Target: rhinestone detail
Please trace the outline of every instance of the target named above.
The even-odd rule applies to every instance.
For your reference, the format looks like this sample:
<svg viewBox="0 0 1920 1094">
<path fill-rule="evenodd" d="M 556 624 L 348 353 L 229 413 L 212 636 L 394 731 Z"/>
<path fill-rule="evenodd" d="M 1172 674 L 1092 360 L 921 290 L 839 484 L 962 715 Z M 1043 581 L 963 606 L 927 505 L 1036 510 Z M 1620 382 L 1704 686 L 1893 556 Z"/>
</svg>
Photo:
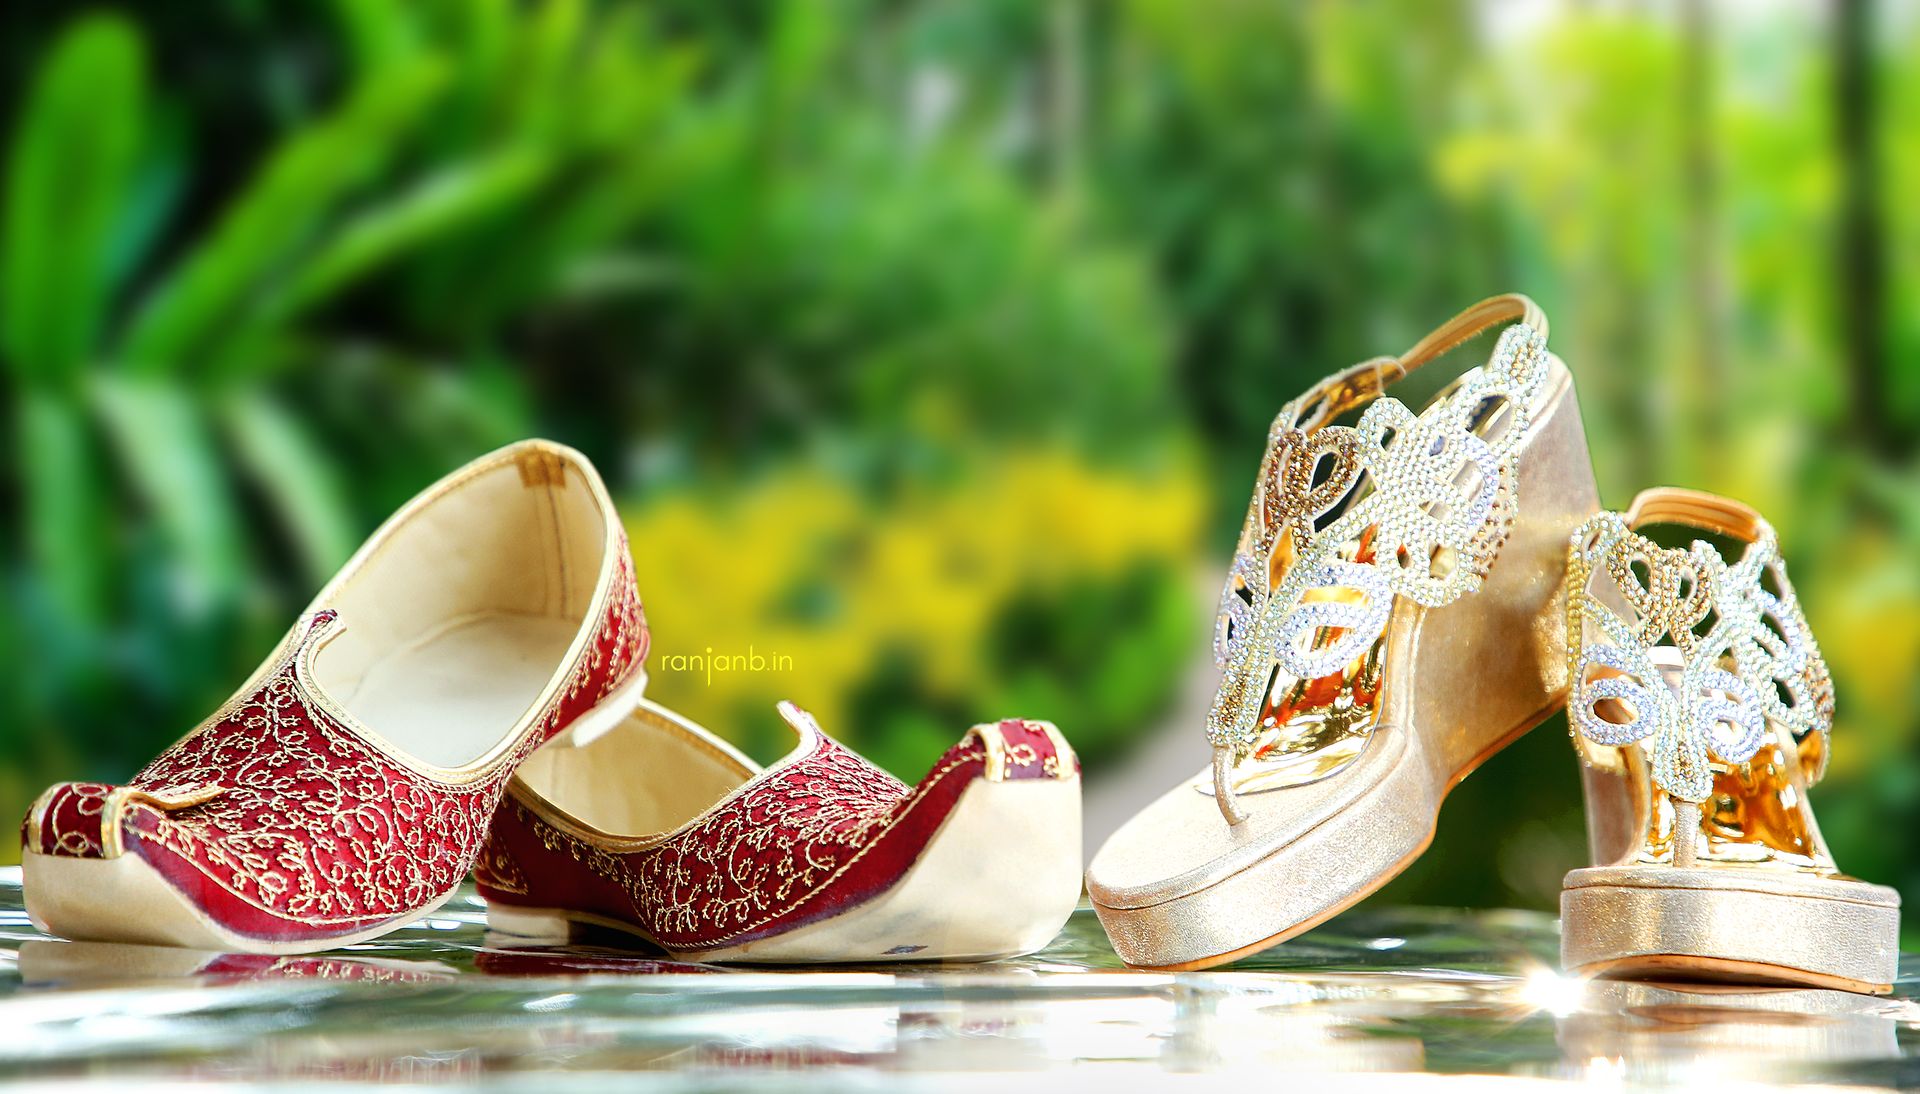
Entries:
<svg viewBox="0 0 1920 1094">
<path fill-rule="evenodd" d="M 1396 595 L 1436 608 L 1478 589 L 1512 526 L 1517 453 L 1547 373 L 1545 338 L 1524 323 L 1504 330 L 1488 364 L 1466 372 L 1454 386 L 1417 415 L 1396 398 L 1378 397 L 1354 427 L 1326 426 L 1309 432 L 1298 427 L 1317 398 L 1313 392 L 1287 405 L 1276 418 L 1232 568 L 1222 593 L 1214 649 L 1225 676 L 1207 717 L 1206 732 L 1213 745 L 1232 749 L 1236 763 L 1253 747 L 1275 664 L 1302 680 L 1334 674 L 1370 647 L 1384 630 Z M 1364 594 L 1361 602 L 1312 598 L 1312 593 L 1339 587 Z M 1341 631 L 1324 649 L 1311 649 L 1314 634 L 1330 627 Z"/>
<path fill-rule="evenodd" d="M 1786 577 L 1773 530 L 1763 524 L 1739 560 L 1729 565 L 1711 544 L 1696 540 L 1689 550 L 1663 549 L 1630 530 L 1621 515 L 1603 512 L 1574 534 L 1569 557 L 1569 664 L 1573 686 L 1570 708 L 1574 730 L 1595 743 L 1616 747 L 1639 743 L 1648 749 L 1654 784 L 1672 797 L 1699 803 L 1713 792 L 1712 760 L 1735 765 L 1749 760 L 1767 740 L 1771 724 L 1785 727 L 1796 740 L 1812 732 L 1830 736 L 1833 711 L 1832 681 Z"/>
</svg>

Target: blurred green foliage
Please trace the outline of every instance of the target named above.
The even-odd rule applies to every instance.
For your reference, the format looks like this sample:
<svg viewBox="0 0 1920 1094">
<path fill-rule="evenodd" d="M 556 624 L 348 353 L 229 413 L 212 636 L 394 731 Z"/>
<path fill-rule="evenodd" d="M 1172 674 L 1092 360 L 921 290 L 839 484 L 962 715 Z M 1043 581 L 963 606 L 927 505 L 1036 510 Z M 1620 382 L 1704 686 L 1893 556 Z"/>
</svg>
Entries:
<svg viewBox="0 0 1920 1094">
<path fill-rule="evenodd" d="M 1080 742 L 1094 780 L 1148 731 L 1198 732 L 1199 711 L 1174 709 L 1180 681 L 1203 655 L 1207 588 L 1226 561 L 1269 417 L 1282 401 L 1334 367 L 1401 347 L 1467 302 L 1509 287 L 1533 293 L 1554 317 L 1554 345 L 1576 370 L 1607 503 L 1661 481 L 1734 492 L 1771 514 L 1838 680 L 1841 725 L 1819 816 L 1846 866 L 1920 898 L 1920 467 L 1920 213 L 1895 199 L 1920 185 L 1920 27 L 1856 0 L 1817 11 L 1688 0 L 1670 10 L 1400 2 L 1375 5 L 973 0 L 754 4 L 338 1 L 12 12 L 3 78 L 11 122 L 0 255 L 5 584 L 0 640 L 0 812 L 16 813 L 53 778 L 121 778 L 222 698 L 364 531 L 432 477 L 491 445 L 539 431 L 585 448 L 622 497 L 662 649 L 726 640 L 775 636 L 799 661 L 793 679 L 658 685 L 692 713 L 765 750 L 773 690 L 834 713 L 826 728 L 910 774 L 970 720 L 1017 712 L 1055 718 Z M 1544 905 L 1581 849 L 1573 759 L 1552 727 L 1498 757 L 1449 804 L 1439 843 L 1390 891 L 1400 899 Z"/>
</svg>

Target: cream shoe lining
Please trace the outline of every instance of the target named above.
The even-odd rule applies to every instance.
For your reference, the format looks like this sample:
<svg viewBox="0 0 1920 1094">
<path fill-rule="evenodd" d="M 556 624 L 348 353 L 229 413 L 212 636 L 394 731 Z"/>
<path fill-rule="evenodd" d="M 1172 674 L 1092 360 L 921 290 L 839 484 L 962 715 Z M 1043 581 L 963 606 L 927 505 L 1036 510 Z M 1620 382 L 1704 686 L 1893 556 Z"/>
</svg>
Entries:
<svg viewBox="0 0 1920 1094">
<path fill-rule="evenodd" d="M 531 476 L 523 464 L 509 460 L 462 481 L 399 526 L 329 603 L 341 613 L 337 630 L 312 656 L 315 686 L 357 721 L 405 753 L 438 767 L 456 768 L 487 756 L 524 717 L 561 666 L 590 609 L 604 559 L 607 530 L 593 491 L 576 470 Z"/>
<path fill-rule="evenodd" d="M 515 776 L 549 803 L 564 803 L 564 813 L 576 823 L 617 838 L 642 838 L 672 832 L 726 797 L 759 772 L 747 759 L 706 741 L 643 708 L 603 732 L 579 743 L 571 733 L 560 737 L 534 753 L 518 770 Z"/>
</svg>

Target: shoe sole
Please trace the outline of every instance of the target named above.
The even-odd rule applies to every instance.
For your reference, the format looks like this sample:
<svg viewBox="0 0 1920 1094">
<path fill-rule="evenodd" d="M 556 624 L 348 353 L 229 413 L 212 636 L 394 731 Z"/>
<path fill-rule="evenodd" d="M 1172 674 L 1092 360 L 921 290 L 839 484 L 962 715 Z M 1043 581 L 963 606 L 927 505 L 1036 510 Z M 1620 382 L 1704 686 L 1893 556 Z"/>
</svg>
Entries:
<svg viewBox="0 0 1920 1094">
<path fill-rule="evenodd" d="M 1321 925 L 1377 892 L 1425 853 L 1436 835 L 1439 809 L 1446 796 L 1484 762 L 1547 719 L 1560 708 L 1554 704 L 1507 733 L 1450 776 L 1438 796 L 1424 826 L 1398 826 L 1419 833 L 1413 845 L 1373 871 L 1350 895 L 1318 914 L 1292 924 L 1260 940 L 1223 952 L 1186 961 L 1158 964 L 1128 961 L 1129 967 L 1145 971 L 1176 972 L 1202 970 L 1233 962 L 1284 942 Z M 1346 838 L 1329 838 L 1350 828 L 1352 816 L 1378 811 L 1382 805 L 1375 798 L 1396 798 L 1385 781 L 1377 790 L 1355 801 L 1298 840 L 1287 845 L 1221 884 L 1255 884 L 1281 888 L 1317 871 L 1349 872 L 1358 851 Z M 1118 908 L 1092 903 L 1109 935 L 1127 936 L 1164 930 L 1173 918 L 1206 913 L 1203 904 L 1212 890 L 1147 908 Z M 1410 770 L 1404 763 L 1397 771 Z"/>
<path fill-rule="evenodd" d="M 1889 994 L 1898 966 L 1899 896 L 1893 889 L 1858 881 L 1727 866 L 1693 868 L 1593 867 L 1570 872 L 1561 896 L 1563 969 L 1579 975 L 1625 979 L 1668 977 L 1825 988 L 1868 994 Z"/>
<path fill-rule="evenodd" d="M 129 853 L 109 859 L 85 859 L 22 851 L 22 886 L 29 919 L 43 933 L 75 941 L 136 943 L 215 951 L 283 955 L 314 953 L 376 938 L 401 928 L 439 909 L 454 894 L 452 890 L 416 910 L 372 927 L 322 938 L 279 941 L 255 938 L 228 930 L 203 913 L 137 854 Z"/>
</svg>

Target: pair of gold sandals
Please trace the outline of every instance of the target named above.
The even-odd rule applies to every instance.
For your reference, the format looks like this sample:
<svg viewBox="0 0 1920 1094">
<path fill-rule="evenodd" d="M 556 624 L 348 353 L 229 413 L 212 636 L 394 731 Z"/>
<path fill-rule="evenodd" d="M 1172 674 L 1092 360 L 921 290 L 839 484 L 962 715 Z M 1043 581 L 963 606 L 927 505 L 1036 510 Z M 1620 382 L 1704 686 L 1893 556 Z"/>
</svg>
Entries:
<svg viewBox="0 0 1920 1094">
<path fill-rule="evenodd" d="M 1818 830 L 1807 795 L 1827 764 L 1833 685 L 1787 578 L 1775 531 L 1747 505 L 1675 487 L 1643 491 L 1624 512 L 1601 512 L 1571 375 L 1546 346 L 1547 319 L 1527 297 L 1507 294 L 1471 307 L 1400 357 L 1375 359 L 1328 378 L 1282 409 L 1275 421 L 1219 613 L 1215 650 L 1224 678 L 1207 718 L 1213 768 L 1163 795 L 1111 836 L 1089 865 L 1087 889 L 1117 952 L 1133 966 L 1196 970 L 1235 960 L 1303 932 L 1377 890 L 1429 846 L 1443 795 L 1485 759 L 1564 706 L 1583 771 L 1592 866 L 1568 873 L 1561 894 L 1563 966 L 1575 974 L 1785 983 L 1881 994 L 1890 990 L 1898 960 L 1899 894 L 1841 874 Z M 1489 364 L 1465 372 L 1417 414 L 1382 389 L 1466 340 L 1506 322 Z M 1655 525 L 1691 530 L 1691 545 L 1667 548 L 1642 533 Z"/>
</svg>

